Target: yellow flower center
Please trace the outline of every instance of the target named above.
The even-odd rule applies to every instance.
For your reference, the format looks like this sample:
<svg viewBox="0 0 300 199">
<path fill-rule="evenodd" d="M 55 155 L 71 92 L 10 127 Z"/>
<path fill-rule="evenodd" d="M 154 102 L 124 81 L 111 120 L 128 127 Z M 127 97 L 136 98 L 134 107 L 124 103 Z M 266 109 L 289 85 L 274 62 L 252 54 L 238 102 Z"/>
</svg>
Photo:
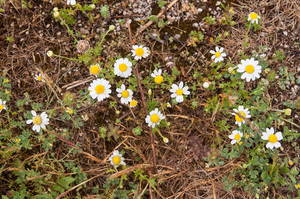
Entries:
<svg viewBox="0 0 300 199">
<path fill-rule="evenodd" d="M 123 63 L 119 65 L 119 69 L 121 72 L 125 72 L 127 69 L 127 65 Z"/>
<path fill-rule="evenodd" d="M 159 121 L 159 116 L 157 114 L 153 114 L 150 118 L 151 122 L 156 123 Z"/>
<path fill-rule="evenodd" d="M 90 67 L 90 73 L 94 75 L 98 75 L 100 72 L 100 67 L 98 65 L 94 65 Z"/>
<path fill-rule="evenodd" d="M 268 141 L 269 139 L 269 142 L 273 143 L 277 142 L 277 138 L 276 135 L 272 134 L 271 136 L 270 134 Z"/>
<path fill-rule="evenodd" d="M 122 94 L 121 94 L 123 98 L 127 98 L 129 96 L 129 92 L 126 90 L 122 91 Z"/>
<path fill-rule="evenodd" d="M 251 12 L 250 17 L 252 20 L 257 19 L 258 15 L 256 13 L 252 13 Z"/>
<path fill-rule="evenodd" d="M 250 74 L 254 72 L 254 67 L 251 65 L 247 65 L 245 69 L 246 72 Z"/>
<path fill-rule="evenodd" d="M 182 95 L 183 93 L 182 89 L 178 89 L 176 92 L 177 95 Z"/>
<path fill-rule="evenodd" d="M 0 110 L 4 109 L 3 108 L 3 105 L 0 105 Z"/>
<path fill-rule="evenodd" d="M 137 105 L 137 101 L 133 100 L 130 102 L 130 106 L 133 107 L 135 107 Z"/>
<path fill-rule="evenodd" d="M 220 52 L 216 52 L 215 54 L 216 58 L 217 58 L 221 56 L 221 53 Z"/>
<path fill-rule="evenodd" d="M 116 165 L 120 164 L 121 160 L 122 159 L 118 156 L 115 156 L 112 158 L 112 162 Z"/>
<path fill-rule="evenodd" d="M 155 77 L 155 82 L 159 84 L 163 81 L 163 77 L 159 75 Z"/>
<path fill-rule="evenodd" d="M 39 76 L 37 77 L 38 81 L 41 81 L 43 79 L 41 78 L 43 77 Z"/>
<path fill-rule="evenodd" d="M 95 88 L 96 93 L 98 94 L 102 94 L 103 93 L 105 89 L 103 85 L 97 85 Z"/>
<path fill-rule="evenodd" d="M 39 116 L 35 116 L 33 119 L 33 124 L 37 125 L 41 125 L 42 123 L 42 118 Z"/>
<path fill-rule="evenodd" d="M 238 134 L 236 134 L 234 138 L 236 140 L 240 140 L 241 138 L 242 137 Z"/>
<path fill-rule="evenodd" d="M 245 119 L 239 117 L 236 113 L 235 118 L 235 120 L 239 122 L 241 122 Z M 244 117 L 247 115 L 242 111 L 237 112 L 239 113 Z"/>
<path fill-rule="evenodd" d="M 144 54 L 144 50 L 141 48 L 137 48 L 135 52 L 137 56 L 142 56 Z"/>
</svg>

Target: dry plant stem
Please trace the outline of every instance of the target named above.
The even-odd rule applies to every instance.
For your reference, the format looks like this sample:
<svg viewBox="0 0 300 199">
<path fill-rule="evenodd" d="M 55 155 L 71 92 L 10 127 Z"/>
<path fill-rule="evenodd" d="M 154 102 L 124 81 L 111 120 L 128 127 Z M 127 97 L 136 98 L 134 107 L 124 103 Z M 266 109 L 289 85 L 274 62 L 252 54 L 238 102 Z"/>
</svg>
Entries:
<svg viewBox="0 0 300 199">
<path fill-rule="evenodd" d="M 129 36 L 131 48 L 132 48 L 132 38 L 130 24 L 132 23 L 128 23 L 127 26 L 128 26 Z"/>
<path fill-rule="evenodd" d="M 153 137 L 152 132 L 152 127 L 150 127 L 149 130 L 151 146 L 152 150 L 153 158 L 153 163 L 154 173 L 157 174 L 156 160 L 155 153 L 155 149 Z M 148 114 L 148 112 L 146 106 L 144 95 L 141 84 L 140 79 L 140 77 L 138 71 L 138 63 L 136 66 L 136 74 L 138 81 L 138 83 L 140 90 L 142 100 L 145 113 L 146 113 L 147 116 Z"/>
<path fill-rule="evenodd" d="M 157 18 L 159 18 L 169 9 L 175 4 L 176 4 L 178 0 L 173 0 L 165 9 L 160 11 L 160 12 L 157 16 Z M 135 37 L 137 36 L 146 29 L 154 22 L 152 21 L 150 21 L 148 22 L 136 32 Z"/>
<path fill-rule="evenodd" d="M 55 133 L 47 129 L 46 130 L 47 132 L 55 136 L 60 139 L 64 142 L 68 144 L 74 148 L 75 148 L 81 152 L 81 153 L 86 155 L 90 157 L 94 160 L 98 162 L 102 162 L 102 161 L 88 153 L 83 151 L 83 150 L 79 148 L 72 143 L 62 137 Z"/>
<path fill-rule="evenodd" d="M 148 168 L 153 166 L 150 164 L 139 164 L 141 165 L 134 166 L 118 172 L 113 174 L 109 176 L 110 180 L 112 178 L 117 178 L 135 169 L 143 169 Z"/>
<path fill-rule="evenodd" d="M 76 87 L 90 81 L 94 79 L 94 77 L 89 77 L 83 80 L 79 80 L 66 85 L 61 88 L 66 88 L 66 90 L 68 90 L 72 88 Z"/>
<path fill-rule="evenodd" d="M 110 18 L 126 18 L 137 17 L 141 17 L 144 15 L 120 15 L 118 16 L 113 16 Z"/>
<path fill-rule="evenodd" d="M 154 173 L 157 174 L 156 160 L 155 153 L 155 149 L 153 137 L 152 132 L 152 127 L 150 127 L 149 130 L 151 146 L 152 150 L 153 158 L 153 163 Z M 138 65 L 137 63 L 135 67 L 136 71 L 136 77 L 137 77 L 140 90 L 142 100 L 144 109 L 146 114 L 147 116 L 148 114 L 147 110 L 144 96 L 140 80 L 140 78 L 138 70 Z M 130 22 L 128 25 L 129 37 L 131 46 L 132 48 L 132 40 L 131 33 Z M 150 188 L 150 193 L 152 193 L 151 190 L 151 185 Z"/>
<path fill-rule="evenodd" d="M 62 137 L 55 133 L 47 129 L 45 129 L 47 132 L 62 140 L 64 142 L 68 144 L 74 148 L 75 148 L 80 151 L 82 152 L 82 150 L 76 146 L 74 146 L 76 145 L 72 143 Z"/>
</svg>

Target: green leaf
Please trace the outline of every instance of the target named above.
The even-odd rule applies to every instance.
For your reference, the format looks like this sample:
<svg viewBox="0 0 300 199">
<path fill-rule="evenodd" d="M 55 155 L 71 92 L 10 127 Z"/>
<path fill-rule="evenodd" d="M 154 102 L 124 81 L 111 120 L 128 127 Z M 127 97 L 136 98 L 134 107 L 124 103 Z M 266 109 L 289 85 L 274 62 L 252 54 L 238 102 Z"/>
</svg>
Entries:
<svg viewBox="0 0 300 199">
<path fill-rule="evenodd" d="M 135 129 L 134 127 L 133 130 L 132 130 L 134 134 L 134 135 L 138 136 L 136 135 L 141 135 L 142 130 L 138 125 Z"/>
<path fill-rule="evenodd" d="M 286 174 L 290 172 L 290 170 L 286 167 L 282 167 L 279 172 L 281 174 Z"/>
<path fill-rule="evenodd" d="M 272 176 L 271 181 L 274 183 L 279 181 L 278 178 L 274 177 L 273 178 Z"/>
<path fill-rule="evenodd" d="M 294 176 L 288 174 L 288 175 L 294 184 L 295 182 L 296 184 L 296 178 L 295 180 Z"/>
<path fill-rule="evenodd" d="M 149 17 L 149 20 L 154 22 L 158 22 L 158 17 L 155 15 L 153 15 Z"/>
<path fill-rule="evenodd" d="M 299 172 L 297 170 L 295 166 L 291 171 L 291 173 L 289 174 L 294 175 L 298 175 Z"/>
<path fill-rule="evenodd" d="M 69 177 L 65 177 L 61 179 L 60 179 L 57 181 L 59 185 L 60 184 L 62 187 L 66 187 L 64 188 L 69 189 L 69 184 L 70 184 L 75 181 L 75 178 L 68 176 Z"/>
<path fill-rule="evenodd" d="M 284 126 L 283 130 L 284 134 L 288 134 L 289 132 L 289 130 L 287 126 Z"/>
<path fill-rule="evenodd" d="M 244 144 L 245 147 L 249 148 L 251 146 L 250 143 L 246 142 Z"/>
<path fill-rule="evenodd" d="M 268 175 L 267 171 L 263 171 L 265 172 L 262 172 L 261 177 L 264 181 L 267 179 Z"/>
<path fill-rule="evenodd" d="M 139 161 L 140 159 L 140 157 L 139 156 L 135 156 L 135 161 Z"/>
</svg>

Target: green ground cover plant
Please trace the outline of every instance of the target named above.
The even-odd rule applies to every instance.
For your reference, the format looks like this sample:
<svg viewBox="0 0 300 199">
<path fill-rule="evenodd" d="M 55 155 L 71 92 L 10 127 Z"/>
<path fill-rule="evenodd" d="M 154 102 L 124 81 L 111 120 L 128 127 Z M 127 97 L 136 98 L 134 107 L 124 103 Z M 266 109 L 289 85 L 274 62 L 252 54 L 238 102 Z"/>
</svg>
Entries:
<svg viewBox="0 0 300 199">
<path fill-rule="evenodd" d="M 270 13 L 275 13 L 277 6 L 239 2 L 220 3 L 221 15 L 214 15 L 205 10 L 197 20 L 201 20 L 202 26 L 178 20 L 178 27 L 173 26 L 168 19 L 155 14 L 133 22 L 119 19 L 137 17 L 117 11 L 122 7 L 134 7 L 131 3 L 119 5 L 109 2 L 92 1 L 88 4 L 82 1 L 69 1 L 42 2 L 47 10 L 42 9 L 38 18 L 44 20 L 43 31 L 31 31 L 29 24 L 27 29 L 13 30 L 0 37 L 4 47 L 1 54 L 0 89 L 0 193 L 2 198 L 221 198 L 300 198 L 299 151 L 299 116 L 300 102 L 299 93 L 300 75 L 295 54 L 299 53 L 297 42 L 286 48 L 273 43 L 278 34 L 285 35 L 281 26 L 267 25 L 271 21 L 269 14 L 258 9 L 258 5 L 271 9 Z M 37 1 L 8 1 L 1 3 L 3 16 L 22 27 L 20 20 L 14 21 L 15 14 L 19 12 L 25 21 L 33 19 L 32 26 L 36 26 L 35 18 L 28 14 L 39 10 Z M 152 6 L 167 13 L 171 5 L 184 6 L 180 1 L 155 1 Z M 153 37 L 152 30 L 158 31 L 159 36 Z M 184 4 L 192 9 L 198 4 Z M 8 23 L 2 20 L 1 25 L 9 28 Z M 145 33 L 137 32 L 140 25 Z M 22 47 L 22 41 L 27 43 Z"/>
</svg>

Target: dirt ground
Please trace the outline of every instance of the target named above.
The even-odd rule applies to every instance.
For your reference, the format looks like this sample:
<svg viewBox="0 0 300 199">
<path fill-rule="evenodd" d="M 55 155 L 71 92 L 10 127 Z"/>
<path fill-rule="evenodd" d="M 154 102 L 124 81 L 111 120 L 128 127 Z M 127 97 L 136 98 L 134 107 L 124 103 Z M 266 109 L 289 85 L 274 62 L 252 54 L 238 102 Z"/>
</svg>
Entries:
<svg viewBox="0 0 300 199">
<path fill-rule="evenodd" d="M 49 57 L 45 54 L 50 50 L 55 54 L 70 58 L 76 58 L 81 54 L 77 51 L 73 36 L 69 35 L 67 28 L 54 18 L 51 12 L 54 7 L 63 8 L 71 8 L 63 0 L 26 0 L 26 8 L 23 1 L 5 1 L 1 6 L 5 12 L 0 12 L 0 73 L 11 81 L 10 100 L 7 105 L 11 110 L 10 118 L 18 122 L 21 117 L 25 125 L 25 116 L 19 110 L 18 100 L 30 99 L 23 105 L 24 113 L 31 111 L 33 103 L 42 104 L 41 110 L 54 110 L 50 120 L 51 130 L 42 134 L 32 132 L 27 144 L 10 146 L 0 134 L 0 195 L 4 198 L 22 198 L 22 193 L 16 194 L 16 190 L 26 190 L 27 195 L 23 198 L 44 198 L 54 198 L 63 193 L 65 198 L 137 198 L 144 193 L 143 198 L 229 198 L 256 198 L 250 192 L 236 186 L 226 190 L 222 178 L 234 173 L 237 167 L 241 167 L 244 156 L 230 160 L 223 158 L 217 148 L 226 145 L 219 140 L 225 140 L 227 136 L 214 121 L 226 120 L 232 130 L 235 122 L 221 112 L 205 111 L 210 99 L 216 98 L 221 103 L 224 95 L 221 87 L 211 90 L 195 85 L 212 75 L 210 50 L 214 49 L 217 44 L 226 50 L 226 64 L 230 56 L 232 66 L 240 63 L 239 54 L 243 46 L 247 29 L 244 24 L 249 13 L 253 11 L 261 15 L 260 30 L 249 32 L 247 41 L 250 45 L 244 53 L 250 55 L 254 52 L 259 52 L 259 46 L 265 46 L 266 51 L 263 55 L 267 61 L 273 59 L 273 54 L 280 50 L 285 55 L 285 59 L 269 65 L 270 70 L 279 71 L 279 67 L 288 67 L 288 73 L 294 73 L 296 79 L 300 79 L 300 41 L 300 5 L 298 0 L 228 1 L 223 4 L 232 8 L 234 25 L 224 24 L 220 21 L 224 13 L 230 13 L 223 8 L 217 10 L 216 1 L 201 1 L 191 0 L 187 3 L 203 10 L 199 13 L 190 15 L 182 11 L 185 1 L 179 1 L 172 7 L 180 19 L 160 28 L 156 21 L 137 36 L 136 32 L 150 20 L 143 19 L 144 7 L 142 7 L 142 17 L 137 21 L 129 15 L 136 14 L 128 6 L 141 1 L 120 1 L 116 0 L 100 1 L 93 10 L 85 13 L 77 10 L 73 16 L 77 23 L 69 26 L 79 40 L 86 39 L 92 48 L 102 39 L 101 34 L 112 25 L 116 28 L 105 37 L 101 55 L 92 60 L 103 63 L 102 68 L 109 69 L 114 64 L 111 58 L 124 57 L 131 53 L 131 42 L 135 45 L 143 44 L 150 48 L 151 54 L 147 59 L 141 60 L 133 73 L 141 77 L 141 88 L 135 83 L 134 97 L 139 102 L 136 108 L 131 109 L 120 102 L 116 92 L 112 93 L 110 99 L 92 104 L 87 100 L 82 100 L 81 90 L 85 92 L 94 76 L 89 73 L 89 64 L 57 57 Z M 162 108 L 169 127 L 161 128 L 151 136 L 149 128 L 145 122 L 144 100 L 148 101 L 149 83 L 144 81 L 158 62 L 165 73 L 172 74 L 175 69 L 181 73 L 176 78 L 176 82 L 182 81 L 189 85 L 191 93 L 184 102 L 168 108 L 163 106 L 172 100 L 167 89 L 151 85 L 153 95 L 159 103 L 158 107 Z M 107 172 L 112 167 L 108 159 L 114 150 L 124 151 L 127 169 L 123 170 L 119 167 L 113 175 L 121 179 L 122 174 L 127 174 L 127 179 L 123 179 L 124 190 L 136 190 L 131 192 L 121 192 L 127 196 L 113 196 L 104 185 L 112 174 Z M 284 102 L 295 102 L 300 94 L 299 83 L 288 83 L 284 90 L 276 83 L 264 92 L 272 97 L 272 108 L 283 110 L 287 107 Z M 70 93 L 75 95 L 75 102 L 70 105 L 83 125 L 76 128 L 73 121 L 60 119 L 64 112 L 59 101 Z M 296 198 L 298 194 L 296 187 L 291 190 L 283 186 L 277 188 L 271 186 L 260 194 L 260 198 Z M 288 127 L 299 133 L 299 108 L 294 108 L 289 118 L 297 126 L 287 123 Z M 290 158 L 299 158 L 299 149 L 285 142 L 281 144 Z M 53 194 L 53 185 L 57 183 L 65 184 L 60 179 L 70 175 L 75 181 L 66 186 L 56 190 L 57 194 Z M 216 10 L 216 24 L 207 26 L 204 17 Z M 190 31 L 202 31 L 204 36 L 203 41 L 193 42 Z M 104 19 L 99 12 L 101 5 L 108 5 L 110 9 L 110 17 Z M 150 2 L 151 15 L 157 15 L 161 10 L 156 0 Z M 11 138 L 21 135 L 25 126 L 21 128 L 10 126 Z M 222 166 L 208 166 L 207 158 L 225 162 Z M 11 121 L 0 116 L 2 132 Z M 113 91 L 125 80 L 116 76 L 112 90 Z M 41 72 L 47 82 L 37 82 L 33 76 Z M 257 88 L 257 82 L 248 82 L 244 90 L 251 90 Z M 99 132 L 101 127 L 106 127 L 110 137 L 103 138 Z M 222 78 L 214 80 L 215 85 L 231 80 Z M 228 65 L 224 66 L 213 74 L 227 72 Z M 87 0 L 76 1 L 82 5 L 89 5 L 94 2 Z M 150 187 L 152 178 L 156 179 L 156 190 Z M 131 35 L 125 24 L 128 19 L 132 20 L 130 27 Z M 219 34 L 223 34 L 221 42 L 216 43 L 215 39 Z M 136 135 L 133 130 L 138 126 L 141 130 L 140 135 Z M 164 143 L 160 135 L 169 138 L 169 143 Z M 170 41 L 176 34 L 181 36 L 176 40 Z M 192 101 L 198 101 L 197 106 L 191 107 Z M 88 14 L 95 16 L 92 21 L 88 18 Z M 124 25 L 119 24 L 118 19 L 123 19 Z M 200 80 L 192 75 L 201 74 Z M 111 106 L 111 101 L 117 102 L 115 107 Z M 299 171 L 299 164 L 292 165 Z M 50 143 L 52 147 L 46 147 L 44 143 Z M 134 169 L 143 172 L 140 176 Z M 8 41 L 7 37 L 12 37 L 14 41 Z M 137 186 L 133 189 L 130 182 Z M 16 173 L 24 170 L 24 174 Z M 22 183 L 17 182 L 22 178 Z M 113 183 L 111 190 L 115 188 Z"/>
</svg>

